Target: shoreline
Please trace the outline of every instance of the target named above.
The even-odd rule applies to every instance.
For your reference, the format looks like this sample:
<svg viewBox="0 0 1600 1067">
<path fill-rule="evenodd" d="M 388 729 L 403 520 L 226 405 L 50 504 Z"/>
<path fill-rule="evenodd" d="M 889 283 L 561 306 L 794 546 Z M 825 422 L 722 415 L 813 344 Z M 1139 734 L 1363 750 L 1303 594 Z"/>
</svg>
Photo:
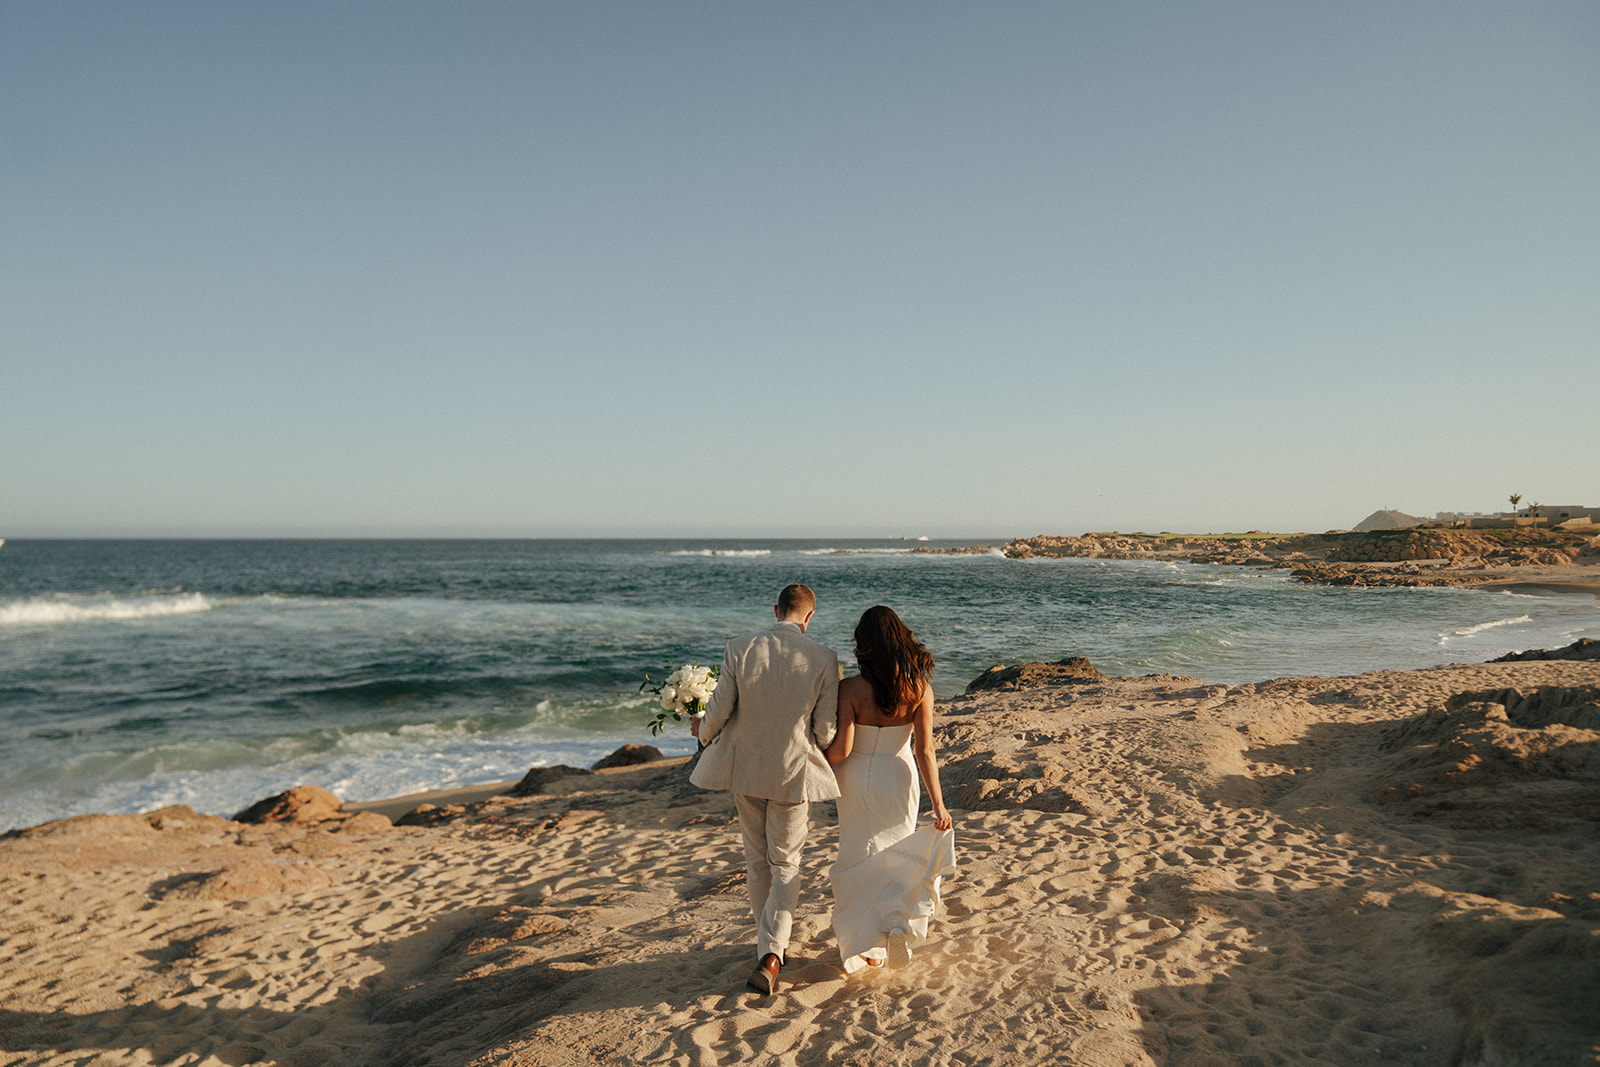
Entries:
<svg viewBox="0 0 1600 1067">
<path fill-rule="evenodd" d="M 1600 575 L 1592 575 L 1559 573 L 1550 577 L 1525 578 L 1520 576 L 1501 576 L 1475 583 L 1471 588 L 1517 592 L 1545 592 L 1563 595 L 1587 595 L 1600 599 Z"/>
<path fill-rule="evenodd" d="M 1499 591 L 1527 595 L 1588 596 L 1600 601 L 1600 566 L 1569 564 L 1551 566 L 1498 568 L 1494 574 L 1484 573 L 1485 569 L 1458 568 L 1450 572 L 1455 577 L 1478 580 L 1441 583 L 1488 591 Z M 343 809 L 350 812 L 372 812 L 397 820 L 423 804 L 439 807 L 478 804 L 509 793 L 518 783 L 517 778 L 438 790 L 429 790 L 399 796 L 344 803 Z M 984 545 L 964 549 L 920 551 L 971 553 Z M 687 762 L 690 757 L 668 757 L 666 762 Z M 938 704 L 943 710 L 951 701 L 941 699 Z M 1111 681 L 1131 681 L 1136 679 L 1112 677 Z M 1368 564 L 1376 569 L 1393 564 Z M 1241 563 L 1233 566 L 1251 566 Z"/>
<path fill-rule="evenodd" d="M 945 884 L 943 912 L 909 970 L 845 977 L 830 933 L 828 872 L 837 840 L 831 803 L 816 805 L 803 863 L 806 878 L 782 992 L 765 999 L 744 992 L 753 941 L 733 801 L 687 783 L 684 757 L 552 780 L 527 798 L 501 794 L 509 781 L 348 805 L 333 818 L 245 825 L 175 807 L 140 816 L 76 816 L 0 838 L 1 944 L 0 1051 L 30 1064 L 194 1062 L 596 1067 L 639 1062 L 728 1062 L 756 1055 L 781 1067 L 853 1061 L 894 1050 L 886 1063 L 1152 1064 L 1260 1060 L 1332 1067 L 1357 1060 L 1433 1067 L 1469 1058 L 1513 1065 L 1579 1061 L 1600 1041 L 1600 892 L 1600 660 L 1542 659 L 1215 685 L 1161 676 L 989 690 L 940 701 L 936 738 L 946 796 L 956 820 L 958 873 Z M 391 827 L 387 811 L 433 803 L 429 821 Z"/>
<path fill-rule="evenodd" d="M 382 815 L 394 822 L 425 803 L 440 807 L 483 803 L 498 795 L 505 795 L 518 784 L 519 778 L 439 790 L 430 790 L 394 797 L 343 803 L 342 810 L 350 812 L 369 812 Z"/>
<path fill-rule="evenodd" d="M 1600 602 L 1600 566 L 1588 564 L 1457 567 L 1448 561 L 1348 564 L 1385 580 L 1396 574 L 1410 583 L 1455 585 L 1488 593 L 1503 593 L 1553 598 L 1542 603 L 1513 605 L 1509 596 L 1497 604 L 1485 599 L 1470 612 L 1482 612 L 1482 618 L 1471 618 L 1457 630 L 1499 621 L 1498 611 L 1513 615 L 1526 611 L 1538 620 L 1548 614 L 1564 620 L 1559 628 L 1544 627 L 1525 644 L 1510 644 L 1515 629 L 1494 631 L 1505 641 L 1492 651 L 1556 643 L 1570 634 L 1596 634 L 1591 607 Z M 137 781 L 118 792 L 103 783 L 90 783 L 83 793 L 74 795 L 42 778 L 8 813 L 4 828 L 28 825 L 71 811 L 129 811 L 162 803 L 183 802 L 224 816 L 273 790 L 294 784 L 294 777 L 260 781 L 260 775 L 248 775 L 237 781 L 225 781 L 223 772 L 198 771 L 198 787 L 188 790 L 149 788 Z M 1440 632 L 1441 649 L 1447 638 L 1452 646 L 1430 659 L 1426 650 L 1403 661 L 1380 650 L 1374 655 L 1343 658 L 1316 657 L 1262 656 L 1244 668 L 1215 668 L 1205 675 L 1212 681 L 1229 682 L 1317 670 L 1345 671 L 1401 662 L 1408 666 L 1471 654 L 1456 650 L 1456 638 Z M 392 785 L 404 782 L 403 789 L 437 788 L 477 790 L 497 784 L 492 781 L 463 784 L 445 773 L 435 775 L 424 772 L 405 776 L 371 774 L 343 779 L 350 794 L 366 804 L 386 803 L 385 812 L 411 797 L 392 795 Z M 1237 581 L 1235 567 L 1266 568 L 1266 556 L 1234 560 L 1219 564 L 1231 569 L 1211 572 L 1197 565 L 1182 568 L 1187 575 L 1211 581 L 1227 576 L 1229 581 Z M 532 764 L 562 761 L 559 753 L 527 753 L 527 759 L 485 765 L 480 773 L 485 777 L 509 776 Z M 962 681 L 985 668 L 978 666 L 956 672 L 941 668 L 941 694 L 949 696 Z M 1291 586 L 1286 576 L 1261 568 L 1245 581 L 1272 586 Z M 1087 545 L 1098 550 L 1128 539 L 1084 538 L 1073 541 L 1074 552 Z M 1050 658 L 1058 650 L 1043 642 L 1034 642 L 1024 653 L 1030 658 Z M 1129 554 L 1104 558 L 1127 558 L 1135 569 L 1148 557 Z M 581 763 L 592 759 L 608 747 L 565 760 Z M 1195 673 L 1180 665 L 1144 667 Z M 1192 560 L 1193 554 L 1173 553 L 1159 558 Z M 1107 649 L 1083 649 L 1098 660 Z M 1001 560 L 989 560 L 990 566 L 1009 569 Z M 1488 638 L 1478 638 L 1469 643 L 1476 649 Z M 1141 668 L 1123 664 L 1120 669 L 1127 673 Z M 1357 647 L 1381 649 L 1381 644 L 1368 643 Z M 1238 543 L 1247 547 L 1260 543 L 1257 539 Z M 301 781 L 322 781 L 314 773 Z M 129 739 L 137 743 L 143 734 L 129 734 Z M 439 799 L 421 795 L 417 803 Z M 1120 564 L 1110 563 L 1104 569 L 1118 568 Z M 1272 648 L 1269 637 L 1261 647 Z M 1063 646 L 1062 652 L 1081 650 Z M 1294 582 L 1293 589 L 1307 588 Z M 1424 642 L 1429 634 L 1419 631 Z"/>
</svg>

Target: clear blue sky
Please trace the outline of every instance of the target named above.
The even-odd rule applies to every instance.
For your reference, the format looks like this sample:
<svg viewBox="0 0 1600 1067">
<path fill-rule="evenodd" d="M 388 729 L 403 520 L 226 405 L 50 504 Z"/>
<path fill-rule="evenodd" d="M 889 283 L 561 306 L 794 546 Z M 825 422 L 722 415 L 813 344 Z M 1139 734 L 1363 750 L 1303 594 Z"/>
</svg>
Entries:
<svg viewBox="0 0 1600 1067">
<path fill-rule="evenodd" d="M 1383 505 L 1417 513 L 1504 508 L 1510 491 L 1548 503 L 1600 503 L 1600 3 L 1103 3 L 128 3 L 7 0 L 0 21 L 0 535 L 1019 535 L 1090 530 L 1316 530 L 1351 525 Z"/>
</svg>

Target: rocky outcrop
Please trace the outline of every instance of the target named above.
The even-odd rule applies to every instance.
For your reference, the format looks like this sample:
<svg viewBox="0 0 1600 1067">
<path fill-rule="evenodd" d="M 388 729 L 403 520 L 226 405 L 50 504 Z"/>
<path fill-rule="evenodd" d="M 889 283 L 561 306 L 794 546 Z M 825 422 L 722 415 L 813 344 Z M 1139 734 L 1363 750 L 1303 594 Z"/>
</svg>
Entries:
<svg viewBox="0 0 1600 1067">
<path fill-rule="evenodd" d="M 1070 657 L 1053 663 L 1036 662 L 1014 666 L 1001 664 L 990 668 L 967 685 L 964 692 L 968 694 L 989 691 L 1010 691 L 1047 686 L 1090 684 L 1107 680 L 1106 676 L 1083 657 Z"/>
<path fill-rule="evenodd" d="M 1570 645 L 1559 649 L 1549 650 L 1540 649 L 1509 653 L 1489 662 L 1548 661 L 1555 660 L 1573 660 L 1577 661 L 1600 660 L 1600 640 L 1589 638 L 1581 638 Z"/>
<path fill-rule="evenodd" d="M 235 815 L 234 821 L 245 823 L 259 823 L 278 822 L 303 823 L 319 822 L 334 818 L 340 814 L 342 803 L 339 798 L 324 788 L 313 785 L 302 785 L 259 801 Z"/>
<path fill-rule="evenodd" d="M 1100 533 L 1089 533 L 1079 537 L 1047 535 L 1013 539 L 1002 546 L 1001 553 L 1012 559 L 1047 558 L 1166 559 L 1178 561 L 1240 565 L 1273 566 L 1287 559 L 1323 557 L 1333 540 L 1333 535 L 1291 535 L 1276 537 L 1253 531 L 1245 535 L 1195 536 Z"/>
<path fill-rule="evenodd" d="M 1458 536 L 1451 531 L 1411 531 L 1400 533 L 1390 531 L 1365 537 L 1346 535 L 1326 554 L 1329 562 L 1398 562 L 1420 560 L 1438 560 L 1482 556 L 1484 545 L 1475 539 Z"/>
<path fill-rule="evenodd" d="M 1488 565 L 1562 565 L 1572 562 L 1582 550 L 1585 540 L 1563 531 L 1528 529 L 1512 530 L 1435 530 L 1393 531 L 1364 536 L 1346 535 L 1325 555 L 1329 562 L 1386 563 L 1422 560 L 1479 560 Z"/>
<path fill-rule="evenodd" d="M 634 766 L 646 763 L 662 760 L 665 755 L 655 746 L 636 744 L 625 744 L 592 765 L 595 770 Z"/>
<path fill-rule="evenodd" d="M 445 825 L 466 816 L 475 808 L 482 805 L 455 804 L 437 805 L 430 803 L 423 803 L 396 819 L 394 825 L 400 827 L 429 827 Z"/>
<path fill-rule="evenodd" d="M 572 776 L 592 775 L 592 770 L 566 765 L 555 765 L 544 767 L 535 767 L 529 770 L 522 780 L 509 791 L 508 795 L 515 797 L 537 796 L 543 793 L 547 785 L 559 779 Z"/>
<path fill-rule="evenodd" d="M 1600 550 L 1587 534 L 1567 530 L 1534 528 L 1471 530 L 1432 528 L 1361 533 L 1345 531 L 1276 537 L 1253 532 L 1247 535 L 1197 536 L 1089 533 L 1080 537 L 1045 535 L 1011 540 L 1002 547 L 1002 554 L 1013 559 L 1048 558 L 1157 559 L 1181 562 L 1287 569 L 1300 581 L 1336 585 L 1377 586 L 1445 586 L 1482 584 L 1483 574 L 1464 575 L 1463 569 L 1526 566 L 1558 566 L 1600 557 Z"/>
<path fill-rule="evenodd" d="M 1347 563 L 1320 561 L 1301 561 L 1292 566 L 1291 573 L 1298 581 L 1328 585 L 1372 587 L 1441 587 L 1474 585 L 1482 582 L 1482 576 L 1452 573 L 1418 563 L 1404 563 L 1394 567 L 1360 563 Z"/>
</svg>

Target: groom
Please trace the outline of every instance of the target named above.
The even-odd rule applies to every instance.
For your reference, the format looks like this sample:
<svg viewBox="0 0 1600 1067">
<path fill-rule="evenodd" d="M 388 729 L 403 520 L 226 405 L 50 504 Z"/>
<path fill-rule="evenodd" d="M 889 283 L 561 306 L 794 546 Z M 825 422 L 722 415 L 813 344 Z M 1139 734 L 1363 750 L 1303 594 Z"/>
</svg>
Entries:
<svg viewBox="0 0 1600 1067">
<path fill-rule="evenodd" d="M 719 679 L 702 720 L 692 720 L 691 732 L 707 745 L 690 780 L 705 789 L 730 789 L 735 795 L 747 865 L 747 884 L 757 927 L 757 965 L 748 986 L 768 996 L 778 989 L 777 977 L 788 947 L 800 886 L 800 860 L 809 824 L 809 802 L 839 797 L 835 777 L 822 752 L 836 733 L 839 672 L 837 654 L 804 635 L 815 608 L 815 595 L 806 585 L 792 584 L 783 589 L 774 608 L 777 623 L 761 633 L 727 642 Z"/>
</svg>

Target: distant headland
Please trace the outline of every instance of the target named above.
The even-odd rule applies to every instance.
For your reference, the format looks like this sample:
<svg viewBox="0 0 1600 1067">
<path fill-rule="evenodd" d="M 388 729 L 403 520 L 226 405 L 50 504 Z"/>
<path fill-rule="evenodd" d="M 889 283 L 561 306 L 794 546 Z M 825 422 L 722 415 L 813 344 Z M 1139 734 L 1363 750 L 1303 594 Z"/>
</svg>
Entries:
<svg viewBox="0 0 1600 1067">
<path fill-rule="evenodd" d="M 999 553 L 1009 558 L 1083 558 L 1166 561 L 1286 569 L 1299 581 L 1348 586 L 1417 586 L 1536 587 L 1552 592 L 1600 592 L 1600 509 L 1561 509 L 1566 515 L 1477 516 L 1419 520 L 1389 529 L 1368 525 L 1386 514 L 1410 519 L 1396 512 L 1378 512 L 1354 530 L 1285 534 L 1255 530 L 1243 533 L 1206 534 L 1091 532 L 1076 536 L 1045 534 L 1015 538 L 997 546 L 917 547 L 914 552 L 949 554 Z"/>
</svg>

